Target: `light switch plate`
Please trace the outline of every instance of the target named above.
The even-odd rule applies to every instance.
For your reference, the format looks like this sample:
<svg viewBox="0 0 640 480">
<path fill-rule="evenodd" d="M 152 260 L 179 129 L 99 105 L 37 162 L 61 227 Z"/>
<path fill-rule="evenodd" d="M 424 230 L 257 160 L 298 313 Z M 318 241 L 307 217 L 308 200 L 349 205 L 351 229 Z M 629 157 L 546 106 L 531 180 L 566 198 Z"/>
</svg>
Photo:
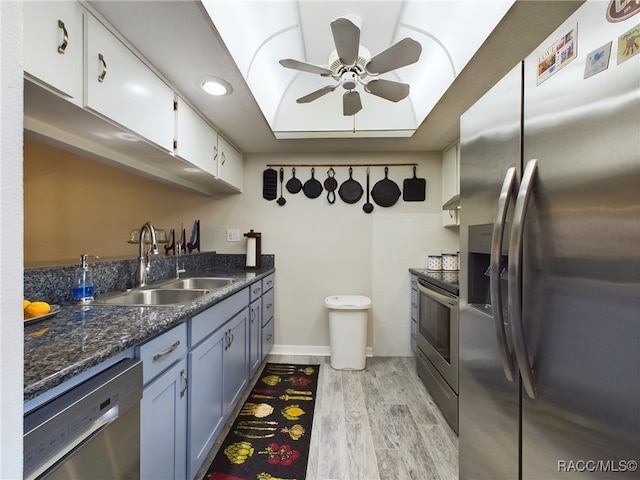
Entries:
<svg viewBox="0 0 640 480">
<path fill-rule="evenodd" d="M 239 229 L 227 229 L 227 242 L 237 242 L 240 240 L 240 236 Z"/>
</svg>

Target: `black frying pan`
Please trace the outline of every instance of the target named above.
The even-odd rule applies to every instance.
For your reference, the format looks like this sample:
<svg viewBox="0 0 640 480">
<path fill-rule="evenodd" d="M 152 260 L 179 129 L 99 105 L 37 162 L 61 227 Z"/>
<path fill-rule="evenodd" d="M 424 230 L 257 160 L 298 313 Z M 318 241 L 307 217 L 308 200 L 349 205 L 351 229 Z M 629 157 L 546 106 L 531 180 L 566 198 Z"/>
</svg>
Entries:
<svg viewBox="0 0 640 480">
<path fill-rule="evenodd" d="M 303 190 L 304 194 L 309 198 L 314 199 L 321 195 L 323 188 L 322 184 L 314 177 L 315 169 L 311 167 L 311 178 L 304 183 Z"/>
<path fill-rule="evenodd" d="M 353 204 L 358 202 L 362 196 L 363 192 L 363 188 L 357 181 L 352 178 L 352 166 L 349 169 L 349 179 L 342 183 L 338 191 L 340 197 L 344 202 L 349 204 Z"/>
<path fill-rule="evenodd" d="M 290 194 L 296 194 L 300 192 L 301 191 L 303 187 L 301 182 L 295 175 L 295 168 L 292 168 L 292 178 L 288 180 L 286 184 L 286 188 Z"/>
<path fill-rule="evenodd" d="M 388 167 L 385 167 L 385 178 L 377 182 L 372 189 L 371 195 L 375 203 L 382 207 L 389 207 L 395 204 L 401 195 L 400 189 L 396 183 L 388 178 Z"/>
<path fill-rule="evenodd" d="M 335 192 L 337 188 L 338 184 L 335 178 L 335 170 L 331 167 L 327 172 L 328 177 L 324 180 L 324 187 L 327 191 L 327 199 L 330 204 L 334 204 L 336 199 Z"/>
</svg>

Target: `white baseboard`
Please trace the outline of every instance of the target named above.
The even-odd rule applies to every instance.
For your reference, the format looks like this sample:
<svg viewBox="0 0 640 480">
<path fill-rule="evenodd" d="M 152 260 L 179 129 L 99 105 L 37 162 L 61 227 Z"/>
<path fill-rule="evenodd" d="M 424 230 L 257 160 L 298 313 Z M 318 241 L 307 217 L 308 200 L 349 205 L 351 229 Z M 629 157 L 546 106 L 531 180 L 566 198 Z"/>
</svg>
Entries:
<svg viewBox="0 0 640 480">
<path fill-rule="evenodd" d="M 330 356 L 330 346 L 315 346 L 293 345 L 288 345 L 274 344 L 269 354 L 272 355 L 287 355 L 310 356 Z M 368 357 L 373 357 L 373 352 L 372 347 L 367 347 L 364 354 Z"/>
</svg>

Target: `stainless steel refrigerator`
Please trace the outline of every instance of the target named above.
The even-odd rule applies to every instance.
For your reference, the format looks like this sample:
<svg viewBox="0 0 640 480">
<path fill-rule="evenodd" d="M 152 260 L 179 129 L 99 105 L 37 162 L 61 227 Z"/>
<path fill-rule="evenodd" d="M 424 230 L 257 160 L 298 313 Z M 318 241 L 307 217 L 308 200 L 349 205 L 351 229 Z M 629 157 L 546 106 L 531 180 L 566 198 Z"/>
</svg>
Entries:
<svg viewBox="0 0 640 480">
<path fill-rule="evenodd" d="M 630 56 L 640 41 L 640 14 L 609 22 L 618 7 L 638 8 L 635 1 L 587 1 L 533 52 L 461 117 L 461 219 L 459 449 L 460 479 L 501 479 L 640 478 L 636 462 L 640 461 L 640 55 Z"/>
</svg>

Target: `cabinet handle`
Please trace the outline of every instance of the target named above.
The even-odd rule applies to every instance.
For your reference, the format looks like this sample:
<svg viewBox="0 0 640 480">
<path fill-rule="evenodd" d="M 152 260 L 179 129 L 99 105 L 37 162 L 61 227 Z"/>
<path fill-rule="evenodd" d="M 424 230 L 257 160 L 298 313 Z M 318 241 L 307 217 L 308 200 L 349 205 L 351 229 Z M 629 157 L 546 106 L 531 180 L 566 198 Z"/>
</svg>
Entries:
<svg viewBox="0 0 640 480">
<path fill-rule="evenodd" d="M 253 290 L 253 293 L 256 294 L 260 292 L 260 288 L 257 288 Z"/>
<path fill-rule="evenodd" d="M 266 338 L 266 341 L 270 341 L 273 335 L 272 334 L 268 334 Z"/>
<path fill-rule="evenodd" d="M 273 281 L 271 280 L 269 280 L 266 282 L 268 286 L 271 286 L 273 283 Z"/>
<path fill-rule="evenodd" d="M 63 21 L 59 19 L 58 22 L 58 26 L 61 30 L 62 28 L 63 35 L 63 39 L 62 43 L 58 46 L 58 53 L 63 54 L 65 54 L 67 46 L 68 46 L 68 32 L 65 25 Z"/>
<path fill-rule="evenodd" d="M 222 165 L 224 165 L 226 161 L 226 156 L 224 150 L 221 155 L 222 157 Z"/>
<path fill-rule="evenodd" d="M 232 331 L 230 329 L 230 342 L 229 346 L 231 347 L 232 344 L 234 340 L 234 335 Z"/>
<path fill-rule="evenodd" d="M 188 387 L 188 378 L 184 369 L 182 369 L 180 373 L 180 374 L 183 379 L 185 383 L 183 390 L 181 390 L 180 395 L 181 399 L 183 397 Z"/>
<path fill-rule="evenodd" d="M 98 76 L 98 80 L 99 82 L 103 82 L 106 76 L 107 72 L 107 65 L 103 55 L 99 52 L 98 56 L 100 63 L 101 61 L 102 67 L 102 73 Z"/>
<path fill-rule="evenodd" d="M 158 353 L 156 353 L 153 357 L 153 361 L 156 361 L 165 356 L 171 353 L 177 349 L 180 344 L 179 340 L 174 343 L 167 349 Z"/>
<path fill-rule="evenodd" d="M 266 308 L 269 309 L 274 305 L 272 303 L 268 303 L 270 304 L 267 304 Z"/>
<path fill-rule="evenodd" d="M 229 348 L 230 344 L 230 340 L 229 333 L 230 332 L 229 330 L 225 332 L 225 345 L 224 349 L 226 350 Z"/>
<path fill-rule="evenodd" d="M 218 147 L 216 146 L 214 146 L 214 160 L 218 161 L 217 160 L 218 154 Z"/>
<path fill-rule="evenodd" d="M 253 324 L 255 320 L 257 317 L 257 308 L 251 310 L 251 323 Z"/>
</svg>

